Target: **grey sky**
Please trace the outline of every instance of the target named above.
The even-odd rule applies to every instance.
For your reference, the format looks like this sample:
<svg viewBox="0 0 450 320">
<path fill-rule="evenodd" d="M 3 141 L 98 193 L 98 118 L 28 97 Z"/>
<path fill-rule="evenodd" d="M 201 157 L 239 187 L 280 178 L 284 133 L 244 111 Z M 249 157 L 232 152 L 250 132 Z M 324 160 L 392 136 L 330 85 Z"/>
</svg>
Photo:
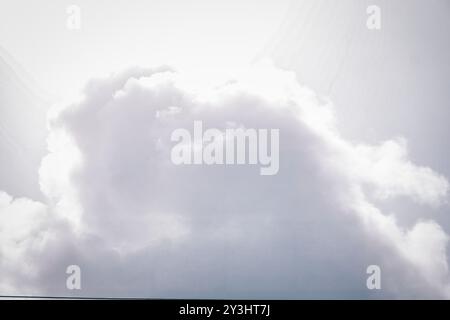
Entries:
<svg viewBox="0 0 450 320">
<path fill-rule="evenodd" d="M 450 117 L 450 38 L 447 34 L 450 30 L 450 3 L 445 0 L 423 1 L 419 0 L 405 1 L 374 1 L 346 0 L 342 1 L 320 0 L 316 1 L 295 1 L 283 24 L 264 52 L 273 56 L 276 64 L 283 68 L 296 70 L 299 81 L 311 87 L 321 95 L 328 96 L 336 106 L 340 131 L 348 138 L 356 141 L 377 142 L 396 136 L 404 136 L 408 141 L 408 148 L 412 158 L 419 163 L 432 167 L 450 177 L 450 140 L 450 127 L 447 122 Z M 382 30 L 372 31 L 365 27 L 367 16 L 364 11 L 373 2 L 381 7 Z M 450 225 L 446 209 L 438 214 L 438 219 Z"/>
</svg>

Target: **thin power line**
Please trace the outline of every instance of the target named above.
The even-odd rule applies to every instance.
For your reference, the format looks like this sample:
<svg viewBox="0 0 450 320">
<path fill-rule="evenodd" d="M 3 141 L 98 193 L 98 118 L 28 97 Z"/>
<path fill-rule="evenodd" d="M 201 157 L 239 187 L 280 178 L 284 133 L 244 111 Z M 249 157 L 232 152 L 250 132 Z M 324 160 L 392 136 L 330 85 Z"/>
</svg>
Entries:
<svg viewBox="0 0 450 320">
<path fill-rule="evenodd" d="M 0 295 L 0 299 L 14 299 L 45 300 L 43 299 L 52 300 L 162 300 L 164 299 L 153 298 L 149 298 L 127 297 L 98 297 L 76 296 L 48 296 L 28 295 Z"/>
</svg>

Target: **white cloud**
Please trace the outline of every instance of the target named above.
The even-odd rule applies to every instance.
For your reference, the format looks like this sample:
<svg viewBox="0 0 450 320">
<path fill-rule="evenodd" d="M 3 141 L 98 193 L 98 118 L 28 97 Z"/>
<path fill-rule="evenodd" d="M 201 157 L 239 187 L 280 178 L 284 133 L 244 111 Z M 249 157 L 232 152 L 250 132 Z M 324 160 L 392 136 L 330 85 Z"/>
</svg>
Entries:
<svg viewBox="0 0 450 320">
<path fill-rule="evenodd" d="M 0 268 L 2 276 L 2 281 L 0 281 L 0 288 L 1 292 L 14 293 L 20 294 L 20 290 L 32 290 L 30 283 L 26 282 L 36 274 L 35 265 L 33 258 L 34 252 L 41 251 L 47 239 L 48 217 L 48 212 L 46 206 L 41 203 L 24 198 L 13 199 L 10 195 L 0 191 Z"/>
<path fill-rule="evenodd" d="M 91 80 L 80 100 L 56 111 L 50 121 L 49 153 L 43 160 L 40 172 L 42 189 L 50 201 L 47 207 L 27 200 L 13 200 L 4 194 L 2 218 L 19 225 L 2 234 L 2 256 L 11 254 L 18 236 L 33 244 L 39 239 L 38 234 L 50 232 L 52 241 L 18 254 L 14 263 L 28 258 L 37 275 L 29 286 L 35 290 L 64 294 L 64 270 L 68 264 L 80 264 L 86 277 L 82 294 L 211 297 L 369 297 L 378 294 L 365 290 L 365 268 L 374 262 L 381 265 L 384 279 L 381 296 L 390 297 L 449 297 L 447 257 L 445 253 L 448 237 L 438 224 L 430 220 L 419 220 L 411 227 L 400 225 L 395 212 L 387 214 L 378 205 L 394 198 L 402 203 L 397 209 L 406 209 L 411 201 L 427 211 L 445 203 L 449 187 L 446 179 L 428 168 L 415 165 L 408 157 L 406 145 L 402 139 L 388 141 L 375 146 L 351 143 L 340 136 L 336 129 L 332 103 L 319 98 L 310 90 L 298 84 L 293 74 L 263 63 L 245 72 L 237 78 L 207 87 L 190 81 L 188 76 L 164 67 L 156 69 L 134 69 L 108 78 Z M 249 166 L 174 166 L 170 160 L 171 132 L 178 127 L 191 128 L 194 120 L 202 120 L 206 127 L 224 129 L 232 124 L 249 128 L 280 128 L 280 171 L 275 177 L 259 176 L 257 168 Z M 17 205 L 23 202 L 23 215 L 39 215 L 47 223 L 43 225 L 16 215 Z M 19 287 L 28 280 L 15 275 L 12 282 L 2 283 L 4 290 Z"/>
</svg>

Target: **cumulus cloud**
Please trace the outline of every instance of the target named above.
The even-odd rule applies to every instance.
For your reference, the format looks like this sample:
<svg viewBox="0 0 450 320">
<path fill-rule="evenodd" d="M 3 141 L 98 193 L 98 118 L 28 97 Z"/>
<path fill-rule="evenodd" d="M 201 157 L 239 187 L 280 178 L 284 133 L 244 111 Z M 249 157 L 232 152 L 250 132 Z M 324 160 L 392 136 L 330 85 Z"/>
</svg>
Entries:
<svg viewBox="0 0 450 320">
<path fill-rule="evenodd" d="M 0 283 L 0 291 L 10 293 L 18 293 L 32 289 L 27 281 L 31 278 L 36 275 L 35 265 L 32 257 L 35 250 L 40 250 L 45 243 L 47 232 L 47 226 L 46 224 L 49 213 L 45 205 L 25 198 L 20 198 L 14 199 L 9 195 L 0 191 L 0 255 L 1 259 L 0 266 L 2 273 L 2 280 Z"/>
<path fill-rule="evenodd" d="M 115 296 L 244 298 L 248 297 L 283 298 L 446 297 L 450 297 L 446 248 L 448 236 L 439 224 L 431 220 L 430 213 L 437 207 L 445 205 L 449 186 L 445 178 L 429 168 L 416 165 L 408 156 L 406 143 L 401 137 L 376 145 L 357 144 L 344 139 L 336 129 L 333 104 L 298 83 L 293 73 L 277 69 L 269 64 L 261 64 L 246 71 L 237 77 L 211 85 L 167 67 L 148 69 L 135 68 L 101 79 L 91 79 L 78 100 L 53 111 L 50 118 L 49 153 L 43 160 L 40 171 L 40 185 L 48 200 L 46 205 L 23 199 L 13 199 L 4 193 L 0 198 L 2 227 L 1 257 L 8 257 L 0 267 L 11 276 L 1 282 L 2 291 L 26 290 L 66 295 L 64 269 L 71 264 L 79 264 L 83 271 L 83 294 Z M 234 127 L 280 129 L 280 167 L 277 176 L 261 176 L 256 166 L 187 165 L 177 166 L 170 161 L 171 132 L 179 127 L 191 130 L 195 120 L 201 120 L 205 127 L 223 130 Z M 366 290 L 366 267 L 377 263 L 382 269 L 383 289 L 380 293 Z M 410 225 L 402 225 L 397 218 L 398 210 L 406 210 L 412 203 L 423 211 L 423 217 Z M 27 265 L 30 271 L 14 270 L 13 265 Z M 389 205 L 393 198 L 400 203 L 394 210 Z M 5 233 L 4 225 L 11 225 Z"/>
</svg>

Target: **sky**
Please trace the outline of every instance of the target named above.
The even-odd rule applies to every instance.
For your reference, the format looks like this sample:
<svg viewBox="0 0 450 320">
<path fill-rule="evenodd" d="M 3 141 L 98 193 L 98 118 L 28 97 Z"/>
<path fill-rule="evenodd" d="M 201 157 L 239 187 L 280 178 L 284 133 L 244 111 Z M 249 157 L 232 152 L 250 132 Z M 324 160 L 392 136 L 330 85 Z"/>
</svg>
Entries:
<svg viewBox="0 0 450 320">
<path fill-rule="evenodd" d="M 187 1 L 46 1 L 36 2 L 0 0 L 0 274 L 0 294 L 29 295 L 189 298 L 310 298 L 343 299 L 450 298 L 448 235 L 450 231 L 448 199 L 450 170 L 448 159 L 448 89 L 450 42 L 448 37 L 450 6 L 446 0 L 376 1 L 343 0 Z M 199 119 L 207 129 L 279 129 L 279 171 L 273 176 L 262 176 L 254 165 L 173 165 L 171 132 L 182 127 L 190 130 Z M 77 291 L 68 289 L 66 268 L 71 265 L 80 266 L 82 287 Z M 367 6 L 375 4 L 381 9 L 381 28 L 373 31 L 367 27 Z M 381 267 L 381 289 L 369 290 L 367 268 L 374 265 Z M 67 28 L 68 5 L 80 7 L 80 30 Z"/>
<path fill-rule="evenodd" d="M 90 76 L 107 73 L 132 65 L 152 66 L 162 64 L 176 64 L 178 68 L 188 69 L 194 72 L 208 72 L 209 67 L 223 72 L 238 69 L 251 61 L 268 40 L 282 20 L 289 6 L 289 0 L 275 1 L 236 0 L 230 1 L 217 1 L 195 0 L 186 2 L 174 0 L 164 1 L 113 1 L 81 1 L 76 4 L 82 11 L 82 28 L 75 33 L 66 28 L 66 8 L 73 3 L 65 1 L 45 1 L 41 3 L 31 4 L 26 1 L 2 1 L 7 10 L 2 10 L 2 25 L 7 26 L 0 31 L 3 47 L 35 77 L 39 77 L 39 84 L 51 94 L 73 93 L 73 86 L 78 90 Z"/>
</svg>

